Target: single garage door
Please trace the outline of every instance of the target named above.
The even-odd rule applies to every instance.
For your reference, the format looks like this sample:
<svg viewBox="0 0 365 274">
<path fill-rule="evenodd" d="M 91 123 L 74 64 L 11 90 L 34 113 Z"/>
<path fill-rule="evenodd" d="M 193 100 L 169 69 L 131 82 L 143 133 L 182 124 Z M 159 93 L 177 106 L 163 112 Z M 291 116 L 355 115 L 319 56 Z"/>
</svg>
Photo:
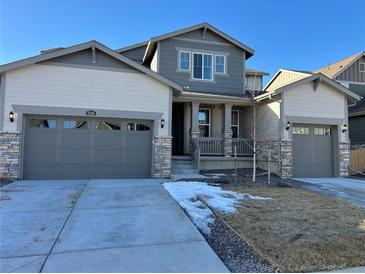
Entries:
<svg viewBox="0 0 365 274">
<path fill-rule="evenodd" d="M 66 117 L 26 117 L 23 170 L 23 178 L 28 179 L 76 179 L 99 178 L 147 178 L 151 176 L 152 130 L 152 121 L 131 120 L 97 119 Z"/>
<path fill-rule="evenodd" d="M 293 146 L 293 177 L 330 177 L 334 176 L 334 144 L 333 129 L 329 126 L 295 124 L 292 128 Z"/>
</svg>

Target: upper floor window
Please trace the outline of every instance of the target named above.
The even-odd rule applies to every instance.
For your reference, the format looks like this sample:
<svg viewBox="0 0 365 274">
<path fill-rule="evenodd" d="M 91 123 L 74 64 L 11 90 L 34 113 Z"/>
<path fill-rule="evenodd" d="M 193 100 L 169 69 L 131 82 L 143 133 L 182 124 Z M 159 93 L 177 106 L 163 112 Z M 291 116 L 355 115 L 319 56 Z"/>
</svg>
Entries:
<svg viewBox="0 0 365 274">
<path fill-rule="evenodd" d="M 223 55 L 215 55 L 215 71 L 216 73 L 225 74 L 225 56 Z"/>
<path fill-rule="evenodd" d="M 182 70 L 190 71 L 190 52 L 184 51 L 180 51 L 179 56 L 179 69 Z"/>
<path fill-rule="evenodd" d="M 213 70 L 212 66 L 213 60 L 213 56 L 212 54 L 198 53 L 193 53 L 193 79 L 208 80 L 212 80 L 213 78 Z"/>
<path fill-rule="evenodd" d="M 365 72 L 365 63 L 359 63 L 359 71 L 361 72 Z"/>
</svg>

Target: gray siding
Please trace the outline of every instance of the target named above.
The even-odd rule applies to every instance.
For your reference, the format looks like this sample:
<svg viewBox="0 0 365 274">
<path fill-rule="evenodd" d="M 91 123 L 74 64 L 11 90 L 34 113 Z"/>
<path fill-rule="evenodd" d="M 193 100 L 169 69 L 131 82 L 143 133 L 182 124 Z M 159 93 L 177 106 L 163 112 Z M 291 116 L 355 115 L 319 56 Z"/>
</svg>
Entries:
<svg viewBox="0 0 365 274">
<path fill-rule="evenodd" d="M 43 64 L 52 65 L 56 64 L 68 66 L 86 66 L 89 68 L 95 67 L 96 68 L 108 68 L 125 70 L 138 73 L 138 71 L 126 64 L 116 59 L 101 51 L 96 50 L 96 54 L 95 63 L 92 62 L 92 53 L 91 49 L 87 49 L 82 51 L 73 53 L 38 63 Z"/>
<path fill-rule="evenodd" d="M 344 71 L 335 78 L 336 80 L 341 81 L 361 82 L 365 83 L 365 72 L 360 72 L 359 69 L 359 64 L 360 62 L 365 63 L 365 57 L 362 57 L 354 63 Z"/>
<path fill-rule="evenodd" d="M 167 39 L 160 42 L 159 73 L 164 76 L 180 84 L 185 87 L 189 87 L 188 91 L 201 92 L 229 95 L 243 95 L 244 76 L 242 72 L 245 60 L 244 59 L 244 51 L 233 45 L 224 39 L 219 37 L 213 33 L 207 31 L 205 39 L 202 38 L 202 30 L 199 30 L 181 35 L 176 38 Z M 196 50 L 211 53 L 222 53 L 227 54 L 226 59 L 227 69 L 226 67 L 227 75 L 221 75 L 215 74 L 214 81 L 207 81 L 191 80 L 191 72 L 183 72 L 177 71 L 178 67 L 178 53 L 179 49 L 185 49 L 191 51 Z"/>
<path fill-rule="evenodd" d="M 349 85 L 349 89 L 359 95 L 363 97 L 365 97 L 365 84 L 354 84 L 350 83 Z"/>
<path fill-rule="evenodd" d="M 131 59 L 140 63 L 142 63 L 146 48 L 147 48 L 147 45 L 143 46 L 132 49 L 131 49 L 120 53 L 123 55 Z"/>
<path fill-rule="evenodd" d="M 349 117 L 349 134 L 350 140 L 352 144 L 359 143 L 365 143 L 365 116 L 359 116 L 355 117 Z"/>
</svg>

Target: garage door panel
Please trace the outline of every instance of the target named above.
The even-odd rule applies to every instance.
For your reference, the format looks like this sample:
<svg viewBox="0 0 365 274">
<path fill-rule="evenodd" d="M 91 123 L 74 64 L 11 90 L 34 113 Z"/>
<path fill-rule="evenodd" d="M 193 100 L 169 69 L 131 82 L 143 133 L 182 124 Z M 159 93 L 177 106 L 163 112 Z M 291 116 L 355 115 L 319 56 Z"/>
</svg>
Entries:
<svg viewBox="0 0 365 274">
<path fill-rule="evenodd" d="M 334 142 L 330 126 L 313 125 L 295 124 L 292 129 L 293 147 L 293 177 L 330 177 L 334 176 L 334 150 L 333 152 Z"/>
<path fill-rule="evenodd" d="M 30 164 L 24 165 L 23 170 L 24 168 L 24 174 L 26 174 L 26 179 L 51 179 L 55 178 L 55 174 L 57 174 L 56 166 L 57 165 L 53 164 L 41 163 L 43 164 Z"/>
<path fill-rule="evenodd" d="M 117 126 L 112 129 L 114 130 L 96 127 L 97 121 L 90 118 L 89 119 L 54 117 L 54 121 L 57 121 L 57 125 L 52 128 L 32 128 L 26 127 L 25 136 L 24 178 L 41 179 L 113 178 L 145 178 L 150 177 L 151 173 L 152 137 L 152 131 L 145 128 L 136 126 L 127 129 L 128 120 L 122 120 L 114 121 Z M 77 120 L 87 121 L 85 129 L 73 128 Z M 149 125 L 148 121 L 140 123 Z M 131 123 L 136 125 L 135 120 Z"/>
<path fill-rule="evenodd" d="M 50 148 L 49 149 L 43 148 L 41 149 L 29 149 L 27 154 L 24 155 L 24 161 L 27 162 L 32 161 L 30 162 L 37 163 L 56 163 L 57 157 L 57 153 L 54 149 Z"/>
</svg>

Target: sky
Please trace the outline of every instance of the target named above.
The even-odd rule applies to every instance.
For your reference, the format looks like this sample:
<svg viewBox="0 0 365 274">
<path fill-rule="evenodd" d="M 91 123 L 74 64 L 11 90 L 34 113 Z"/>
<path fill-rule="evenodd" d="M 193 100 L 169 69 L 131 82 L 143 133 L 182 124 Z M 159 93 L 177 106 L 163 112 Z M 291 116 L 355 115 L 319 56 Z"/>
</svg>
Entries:
<svg viewBox="0 0 365 274">
<path fill-rule="evenodd" d="M 228 0 L 224 1 L 212 0 L 191 0 L 177 1 L 157 0 L 151 1 L 141 0 L 0 0 L 0 64 L 6 63 L 36 55 L 44 49 L 69 46 L 91 40 L 96 40 L 114 49 L 147 40 L 151 37 L 203 22 L 207 22 L 229 35 L 255 50 L 255 55 L 246 62 L 248 67 L 270 72 L 271 76 L 280 68 L 304 70 L 314 70 L 340 60 L 361 51 L 365 51 L 365 0 L 304 0 L 300 1 L 290 0 L 249 0 Z"/>
</svg>

